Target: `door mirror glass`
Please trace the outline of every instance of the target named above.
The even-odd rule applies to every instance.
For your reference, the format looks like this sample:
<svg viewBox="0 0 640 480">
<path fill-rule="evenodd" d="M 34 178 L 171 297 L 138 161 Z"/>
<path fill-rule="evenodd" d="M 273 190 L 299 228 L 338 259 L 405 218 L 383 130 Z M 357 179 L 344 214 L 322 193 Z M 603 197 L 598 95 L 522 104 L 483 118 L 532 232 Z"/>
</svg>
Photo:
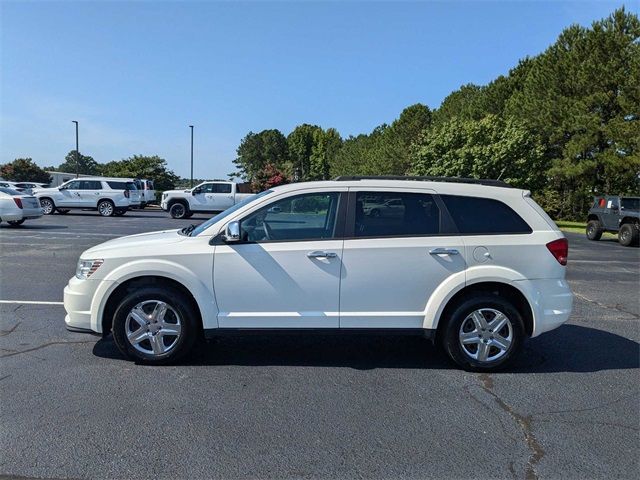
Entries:
<svg viewBox="0 0 640 480">
<path fill-rule="evenodd" d="M 228 243 L 232 242 L 236 242 L 240 240 L 240 225 L 238 221 L 232 221 L 225 227 L 225 231 L 223 235 L 223 241 Z"/>
</svg>

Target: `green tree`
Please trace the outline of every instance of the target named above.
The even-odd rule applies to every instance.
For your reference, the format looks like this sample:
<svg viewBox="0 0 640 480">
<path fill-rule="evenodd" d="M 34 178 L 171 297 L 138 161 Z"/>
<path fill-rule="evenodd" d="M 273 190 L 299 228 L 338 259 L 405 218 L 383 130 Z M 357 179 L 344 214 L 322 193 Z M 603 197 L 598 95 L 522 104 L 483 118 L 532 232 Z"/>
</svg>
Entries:
<svg viewBox="0 0 640 480">
<path fill-rule="evenodd" d="M 237 150 L 237 157 L 233 162 L 237 169 L 237 171 L 229 175 L 232 177 L 240 177 L 251 182 L 253 182 L 258 176 L 262 175 L 267 164 L 271 164 L 274 168 L 284 171 L 288 174 L 291 169 L 288 160 L 287 138 L 277 129 L 265 130 L 259 133 L 249 132 L 242 140 Z"/>
<path fill-rule="evenodd" d="M 504 120 L 494 115 L 489 115 L 481 120 L 463 120 L 455 118 L 426 133 L 414 147 L 412 154 L 413 164 L 411 174 L 420 175 L 502 179 L 517 187 L 534 190 L 540 190 L 546 182 L 545 172 L 547 167 L 545 163 L 544 148 L 535 135 L 520 122 L 512 119 Z"/>
<path fill-rule="evenodd" d="M 614 193 L 637 192 L 640 169 L 640 24 L 638 17 L 621 8 L 605 19 L 594 23 L 590 29 L 575 25 L 564 30 L 554 45 L 534 59 L 520 90 L 515 92 L 508 102 L 506 110 L 509 115 L 519 118 L 540 134 L 547 147 L 547 154 L 552 166 L 550 170 L 550 187 L 561 193 L 561 217 L 580 217 L 589 205 L 591 195 L 598 193 Z"/>
<path fill-rule="evenodd" d="M 107 176 L 130 178 L 145 178 L 153 180 L 155 188 L 160 191 L 172 189 L 179 180 L 179 177 L 172 171 L 167 169 L 167 164 L 166 160 L 156 155 L 152 156 L 138 155 L 133 156 L 119 161 L 112 161 L 102 165 L 102 175 Z"/>
<path fill-rule="evenodd" d="M 313 143 L 310 157 L 309 158 L 309 171 L 307 177 L 308 180 L 326 180 L 330 178 L 330 174 L 331 164 L 334 163 L 338 153 L 342 145 L 342 138 L 335 128 L 330 128 L 325 131 L 320 129 L 315 130 L 313 134 Z"/>
<path fill-rule="evenodd" d="M 287 137 L 287 143 L 290 161 L 298 180 L 302 181 L 311 179 L 310 168 L 310 161 L 314 144 L 314 135 L 323 130 L 317 125 L 303 124 L 296 127 Z"/>
<path fill-rule="evenodd" d="M 91 157 L 79 153 L 76 160 L 76 151 L 72 150 L 67 154 L 63 163 L 58 166 L 57 171 L 90 175 L 98 175 L 100 172 L 100 164 Z"/>
<path fill-rule="evenodd" d="M 12 181 L 20 182 L 27 181 L 47 184 L 51 182 L 51 178 L 45 170 L 41 168 L 30 158 L 16 158 L 13 162 L 0 165 L 0 177 Z"/>
</svg>

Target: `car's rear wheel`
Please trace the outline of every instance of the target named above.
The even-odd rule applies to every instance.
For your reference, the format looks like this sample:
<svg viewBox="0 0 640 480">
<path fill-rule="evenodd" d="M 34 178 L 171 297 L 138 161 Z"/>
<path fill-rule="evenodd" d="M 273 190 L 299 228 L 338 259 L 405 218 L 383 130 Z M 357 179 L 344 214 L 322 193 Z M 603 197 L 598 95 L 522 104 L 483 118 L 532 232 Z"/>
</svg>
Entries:
<svg viewBox="0 0 640 480">
<path fill-rule="evenodd" d="M 8 221 L 8 224 L 15 227 L 15 226 L 19 226 L 22 225 L 25 221 L 25 219 L 22 219 L 18 220 Z"/>
<path fill-rule="evenodd" d="M 621 226 L 618 233 L 618 237 L 620 245 L 629 246 L 638 246 L 640 237 L 640 228 L 638 224 L 625 223 Z"/>
<path fill-rule="evenodd" d="M 54 213 L 55 209 L 55 205 L 53 201 L 51 199 L 47 198 L 41 198 L 40 200 L 40 204 L 44 215 L 50 215 Z"/>
<path fill-rule="evenodd" d="M 169 211 L 171 217 L 175 219 L 179 219 L 188 218 L 189 211 L 187 206 L 181 202 L 176 202 L 170 206 Z"/>
<path fill-rule="evenodd" d="M 97 204 L 97 208 L 100 215 L 103 216 L 111 216 L 115 214 L 115 207 L 113 203 L 109 200 L 102 200 Z"/>
<path fill-rule="evenodd" d="M 510 301 L 498 296 L 487 294 L 476 294 L 462 301 L 454 308 L 444 328 L 442 342 L 447 353 L 454 362 L 465 370 L 474 371 L 493 371 L 504 367 L 514 359 L 519 352 L 526 336 L 522 316 L 518 310 Z"/>
<path fill-rule="evenodd" d="M 112 330 L 115 343 L 125 356 L 148 363 L 157 364 L 169 363 L 178 359 L 191 351 L 200 334 L 198 326 L 198 317 L 189 299 L 181 292 L 173 288 L 151 285 L 133 290 L 123 298 L 115 311 Z"/>
<path fill-rule="evenodd" d="M 121 216 L 125 214 L 126 212 L 126 210 L 124 209 L 116 209 L 114 213 L 117 216 Z"/>
<path fill-rule="evenodd" d="M 592 220 L 588 222 L 586 229 L 586 235 L 589 240 L 596 241 L 602 237 L 603 231 L 601 223 L 597 220 Z"/>
</svg>

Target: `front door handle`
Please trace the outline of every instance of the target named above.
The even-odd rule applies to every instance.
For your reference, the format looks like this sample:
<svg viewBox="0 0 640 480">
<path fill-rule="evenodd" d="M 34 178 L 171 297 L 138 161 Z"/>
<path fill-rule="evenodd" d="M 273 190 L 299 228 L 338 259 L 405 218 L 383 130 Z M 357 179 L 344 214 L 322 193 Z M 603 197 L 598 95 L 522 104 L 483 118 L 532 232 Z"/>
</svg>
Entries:
<svg viewBox="0 0 640 480">
<path fill-rule="evenodd" d="M 460 252 L 456 249 L 450 248 L 437 248 L 429 250 L 429 254 L 434 255 L 458 255 L 459 253 Z"/>
<path fill-rule="evenodd" d="M 314 251 L 307 253 L 307 257 L 312 258 L 336 258 L 338 255 L 334 252 L 317 251 Z"/>
</svg>

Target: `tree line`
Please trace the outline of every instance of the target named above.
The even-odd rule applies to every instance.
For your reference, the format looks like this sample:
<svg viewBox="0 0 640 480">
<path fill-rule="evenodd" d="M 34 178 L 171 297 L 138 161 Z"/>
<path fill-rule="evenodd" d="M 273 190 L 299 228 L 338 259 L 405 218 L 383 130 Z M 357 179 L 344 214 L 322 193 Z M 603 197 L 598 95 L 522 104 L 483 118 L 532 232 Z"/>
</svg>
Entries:
<svg viewBox="0 0 640 480">
<path fill-rule="evenodd" d="M 554 44 L 537 56 L 523 59 L 513 69 L 484 86 L 468 84 L 449 94 L 436 110 L 420 103 L 405 108 L 395 121 L 376 127 L 371 133 L 343 138 L 336 129 L 302 123 L 286 136 L 277 129 L 249 132 L 237 148 L 236 171 L 229 175 L 250 181 L 257 191 L 287 182 L 327 179 L 339 175 L 428 175 L 502 179 L 515 186 L 531 190 L 539 203 L 555 218 L 581 218 L 595 193 L 638 194 L 640 166 L 640 21 L 637 15 L 620 8 L 604 19 L 594 22 L 589 28 L 573 25 L 563 30 Z"/>
</svg>

